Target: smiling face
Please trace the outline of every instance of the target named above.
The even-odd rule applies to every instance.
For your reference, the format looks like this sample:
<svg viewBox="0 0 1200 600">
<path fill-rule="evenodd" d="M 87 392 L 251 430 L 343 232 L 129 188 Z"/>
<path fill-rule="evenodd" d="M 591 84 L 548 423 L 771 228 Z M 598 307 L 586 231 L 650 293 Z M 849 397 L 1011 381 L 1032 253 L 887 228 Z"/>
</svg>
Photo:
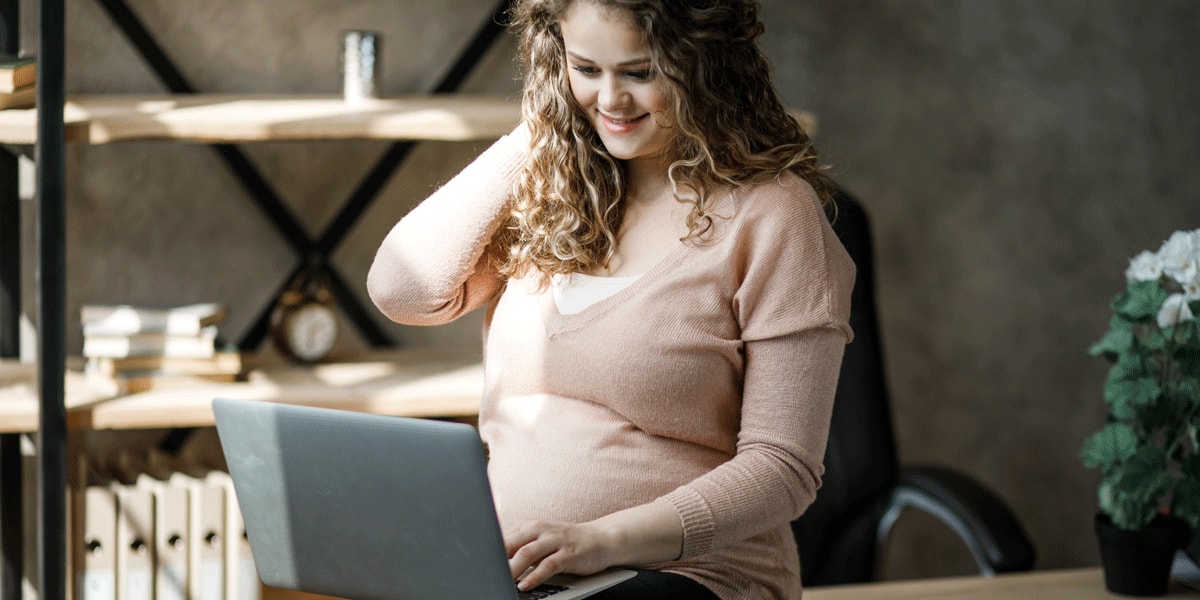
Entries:
<svg viewBox="0 0 1200 600">
<path fill-rule="evenodd" d="M 673 134 L 670 128 L 669 99 L 652 66 L 649 46 L 624 13 L 602 7 L 592 0 L 575 1 L 559 23 L 563 37 L 569 81 L 573 97 L 589 118 L 609 153 L 621 160 L 659 162 Z"/>
</svg>

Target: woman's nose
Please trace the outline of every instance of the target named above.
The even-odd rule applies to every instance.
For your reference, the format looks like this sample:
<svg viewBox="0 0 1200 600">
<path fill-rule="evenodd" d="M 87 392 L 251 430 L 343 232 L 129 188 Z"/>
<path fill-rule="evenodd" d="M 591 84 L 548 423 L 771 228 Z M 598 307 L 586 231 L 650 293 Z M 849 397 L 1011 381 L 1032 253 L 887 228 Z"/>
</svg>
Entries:
<svg viewBox="0 0 1200 600">
<path fill-rule="evenodd" d="M 598 101 L 600 108 L 608 112 L 621 109 L 629 105 L 630 99 L 630 95 L 619 80 L 618 77 L 604 77 L 600 88 Z"/>
</svg>

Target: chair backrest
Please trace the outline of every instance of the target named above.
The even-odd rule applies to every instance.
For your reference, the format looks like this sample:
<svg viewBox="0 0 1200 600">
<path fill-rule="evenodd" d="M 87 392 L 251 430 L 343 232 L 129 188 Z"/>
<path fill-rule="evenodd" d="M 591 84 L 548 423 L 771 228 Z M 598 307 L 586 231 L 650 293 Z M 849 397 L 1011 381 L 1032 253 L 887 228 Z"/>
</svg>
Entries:
<svg viewBox="0 0 1200 600">
<path fill-rule="evenodd" d="M 806 586 L 871 580 L 874 575 L 876 527 L 897 475 L 898 466 L 876 309 L 873 251 L 869 220 L 861 204 L 845 191 L 839 193 L 830 211 L 833 228 L 857 266 L 850 320 L 855 339 L 846 347 L 838 383 L 825 462 L 826 469 L 817 498 L 804 514 L 792 524 L 800 553 L 803 578 Z"/>
</svg>

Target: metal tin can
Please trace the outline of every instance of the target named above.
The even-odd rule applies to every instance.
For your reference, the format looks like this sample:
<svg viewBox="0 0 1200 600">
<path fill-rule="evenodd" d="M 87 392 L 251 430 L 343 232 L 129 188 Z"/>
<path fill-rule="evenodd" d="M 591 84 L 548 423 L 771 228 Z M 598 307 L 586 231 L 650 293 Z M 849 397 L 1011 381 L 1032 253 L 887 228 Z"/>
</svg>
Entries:
<svg viewBox="0 0 1200 600">
<path fill-rule="evenodd" d="M 353 30 L 344 32 L 341 57 L 341 67 L 343 79 L 343 97 L 349 103 L 377 97 L 377 83 L 380 65 L 379 60 L 379 51 L 380 37 L 378 33 L 370 31 Z"/>
</svg>

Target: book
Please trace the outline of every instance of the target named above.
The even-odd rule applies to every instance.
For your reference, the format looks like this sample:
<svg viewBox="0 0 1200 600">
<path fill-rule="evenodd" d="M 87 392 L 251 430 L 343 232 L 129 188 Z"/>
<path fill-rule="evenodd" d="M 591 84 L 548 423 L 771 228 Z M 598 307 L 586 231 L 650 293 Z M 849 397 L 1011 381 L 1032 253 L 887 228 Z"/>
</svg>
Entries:
<svg viewBox="0 0 1200 600">
<path fill-rule="evenodd" d="M 177 335 L 162 333 L 139 333 L 127 335 L 85 335 L 82 351 L 83 356 L 89 358 L 118 358 L 148 356 L 158 356 L 176 358 L 212 358 L 216 353 L 216 326 L 205 327 L 198 335 Z"/>
<path fill-rule="evenodd" d="M 10 93 L 22 88 L 31 87 L 36 82 L 37 68 L 35 57 L 20 57 L 10 54 L 0 54 L 0 92 Z"/>
<path fill-rule="evenodd" d="M 158 333 L 178 336 L 197 335 L 205 328 L 221 323 L 226 314 L 225 306 L 218 303 L 199 303 L 169 308 L 151 308 L 126 305 L 96 305 L 86 304 L 81 307 L 80 314 L 84 336 L 120 336 L 144 333 Z"/>
<path fill-rule="evenodd" d="M 30 108 L 36 105 L 36 85 L 28 85 L 12 92 L 0 93 L 0 109 Z"/>
<path fill-rule="evenodd" d="M 167 389 L 187 387 L 216 383 L 230 383 L 239 381 L 239 376 L 235 374 L 184 375 L 155 372 L 132 372 L 120 374 L 112 379 L 116 384 L 117 394 L 124 395 L 159 389 Z"/>
<path fill-rule="evenodd" d="M 242 375 L 230 373 L 202 375 L 195 375 L 164 373 L 153 371 L 137 371 L 108 376 L 93 372 L 85 372 L 86 381 L 93 389 L 110 396 L 120 396 L 154 390 L 186 388 L 217 383 L 231 383 L 245 380 Z"/>
<path fill-rule="evenodd" d="M 87 359 L 84 368 L 85 372 L 102 376 L 113 377 L 123 373 L 140 372 L 156 372 L 175 375 L 211 375 L 240 374 L 244 368 L 241 354 L 235 351 L 219 350 L 210 358 L 196 358 L 156 356 L 106 357 L 95 357 Z"/>
</svg>

